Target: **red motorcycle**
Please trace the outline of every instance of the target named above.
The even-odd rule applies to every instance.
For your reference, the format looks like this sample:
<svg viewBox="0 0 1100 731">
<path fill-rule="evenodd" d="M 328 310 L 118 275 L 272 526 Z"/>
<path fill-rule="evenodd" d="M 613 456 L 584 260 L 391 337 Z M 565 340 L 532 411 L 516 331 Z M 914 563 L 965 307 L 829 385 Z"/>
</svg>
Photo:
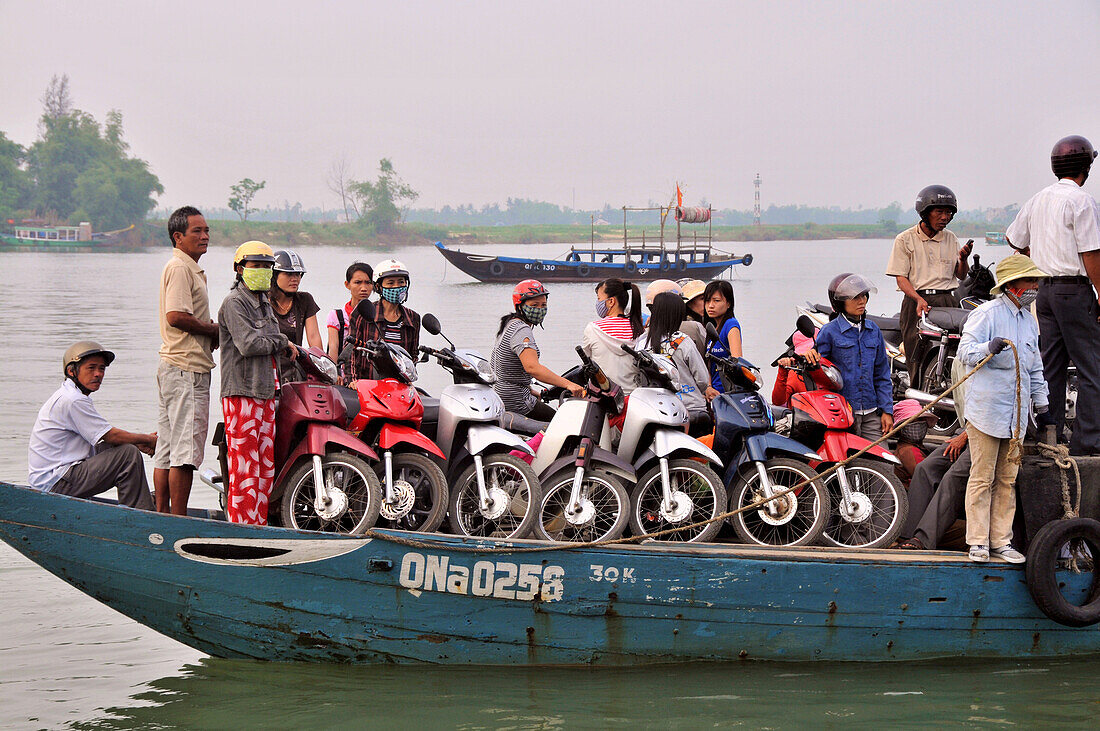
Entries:
<svg viewBox="0 0 1100 731">
<path fill-rule="evenodd" d="M 410 531 L 433 532 L 445 517 L 449 489 L 440 465 L 446 459 L 437 445 L 419 431 L 425 412 L 419 393 L 412 384 L 417 378 L 415 362 L 403 348 L 383 341 L 371 341 L 359 350 L 367 355 L 379 378 L 355 380 L 346 398 L 349 421 L 347 429 L 382 457 L 374 462 L 376 474 L 381 480 L 381 504 L 377 526 Z"/>
<path fill-rule="evenodd" d="M 820 542 L 831 546 L 873 548 L 891 545 L 903 527 L 908 511 L 908 494 L 894 472 L 893 466 L 901 463 L 891 452 L 881 446 L 874 446 L 863 456 L 839 467 L 822 479 L 830 496 L 831 512 Z M 870 441 L 848 431 L 855 421 L 850 404 L 838 392 L 843 386 L 839 372 L 824 358 L 819 365 L 811 365 L 803 355 L 790 354 L 794 364 L 790 368 L 800 374 L 808 390 L 793 394 L 790 400 L 791 420 L 790 437 L 821 454 L 826 459 L 810 465 L 821 472 L 870 445 Z M 831 391 L 820 387 L 822 382 L 829 382 Z M 809 336 L 813 335 L 812 324 L 808 324 Z M 800 332 L 808 325 L 800 322 Z M 822 371 L 829 375 L 822 379 Z"/>
<path fill-rule="evenodd" d="M 274 457 L 276 474 L 269 500 L 269 522 L 300 530 L 360 534 L 372 527 L 378 518 L 381 504 L 381 487 L 371 464 L 378 459 L 374 450 L 345 431 L 348 416 L 344 400 L 337 385 L 336 365 L 320 349 L 299 349 L 296 362 L 306 374 L 307 381 L 282 384 L 276 418 Z M 199 475 L 203 481 L 221 492 L 223 508 L 225 497 L 224 487 L 228 468 L 223 424 L 218 424 L 212 444 L 218 447 L 221 476 L 209 470 Z"/>
</svg>

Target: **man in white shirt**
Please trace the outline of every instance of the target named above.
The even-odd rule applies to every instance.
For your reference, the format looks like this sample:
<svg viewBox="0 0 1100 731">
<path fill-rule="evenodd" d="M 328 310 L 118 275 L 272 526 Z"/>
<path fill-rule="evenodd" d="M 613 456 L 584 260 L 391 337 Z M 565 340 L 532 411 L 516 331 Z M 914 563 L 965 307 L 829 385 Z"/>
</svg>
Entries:
<svg viewBox="0 0 1100 731">
<path fill-rule="evenodd" d="M 30 486 L 41 490 L 77 497 L 91 497 L 117 486 L 120 504 L 147 510 L 156 509 L 149 491 L 141 453 L 153 455 L 158 435 L 128 432 L 111 426 L 97 411 L 90 397 L 101 386 L 105 370 L 116 356 L 94 342 L 83 341 L 69 347 L 62 358 L 65 381 L 41 408 L 31 433 L 28 460 Z"/>
<path fill-rule="evenodd" d="M 1100 287 L 1100 209 L 1093 197 L 1082 189 L 1097 153 L 1089 141 L 1081 136 L 1070 136 L 1058 141 L 1051 152 L 1052 169 L 1058 180 L 1029 199 L 1005 234 L 1015 249 L 1029 249 L 1034 263 L 1051 277 L 1040 284 L 1037 307 L 1044 371 L 1050 394 L 1049 422 L 1061 433 L 1065 414 L 1065 391 L 1068 365 L 1071 359 L 1078 371 L 1077 417 L 1070 444 L 1071 453 L 1077 455 L 1100 454 L 1100 304 L 1096 298 Z"/>
</svg>

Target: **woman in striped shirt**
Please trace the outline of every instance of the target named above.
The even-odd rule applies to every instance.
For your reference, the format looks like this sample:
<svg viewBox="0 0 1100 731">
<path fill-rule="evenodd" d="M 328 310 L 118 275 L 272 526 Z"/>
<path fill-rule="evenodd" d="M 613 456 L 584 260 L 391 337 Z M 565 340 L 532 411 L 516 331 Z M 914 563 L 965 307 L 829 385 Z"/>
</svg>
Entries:
<svg viewBox="0 0 1100 731">
<path fill-rule="evenodd" d="M 542 323 L 547 315 L 548 290 L 537 280 L 529 279 L 521 282 L 515 287 L 512 297 L 514 311 L 502 317 L 490 363 L 496 381 L 493 386 L 507 410 L 547 422 L 555 415 L 555 409 L 535 397 L 531 387 L 532 377 L 550 385 L 568 389 L 575 397 L 583 394 L 583 387 L 560 376 L 539 362 L 539 350 L 534 338 L 533 327 Z"/>
<path fill-rule="evenodd" d="M 589 323 L 585 328 L 582 337 L 582 348 L 611 381 L 616 383 L 628 394 L 641 384 L 641 375 L 632 357 L 621 350 L 622 343 L 634 344 L 643 332 L 641 313 L 642 301 L 638 286 L 611 277 L 596 286 L 596 311 L 599 319 Z"/>
</svg>

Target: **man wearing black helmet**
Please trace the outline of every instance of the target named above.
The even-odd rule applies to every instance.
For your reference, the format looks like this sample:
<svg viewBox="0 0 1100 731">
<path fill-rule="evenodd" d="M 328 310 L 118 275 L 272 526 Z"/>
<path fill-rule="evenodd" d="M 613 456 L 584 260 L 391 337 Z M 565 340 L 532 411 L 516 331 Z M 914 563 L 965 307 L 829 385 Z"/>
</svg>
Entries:
<svg viewBox="0 0 1100 731">
<path fill-rule="evenodd" d="M 915 380 L 923 353 L 917 333 L 918 320 L 933 307 L 959 307 L 954 291 L 961 279 L 966 277 L 969 270 L 968 258 L 973 244 L 968 244 L 960 249 L 955 234 L 945 228 L 958 210 L 956 195 L 944 185 L 929 185 L 918 193 L 915 208 L 920 217 L 918 224 L 900 233 L 895 240 L 886 274 L 895 277 L 899 289 L 905 294 L 900 315 L 900 326 L 910 378 Z"/>
<path fill-rule="evenodd" d="M 1036 304 L 1045 377 L 1049 388 L 1050 407 L 1046 421 L 1056 426 L 1057 433 L 1061 433 L 1065 415 L 1067 366 L 1071 359 L 1077 367 L 1079 383 L 1075 425 L 1070 445 L 1072 455 L 1100 454 L 1100 303 L 1096 300 L 1100 286 L 1100 210 L 1095 199 L 1082 189 L 1097 153 L 1088 139 L 1074 135 L 1059 140 L 1051 151 L 1051 167 L 1058 181 L 1045 188 L 1026 202 L 1006 232 L 1006 237 L 1016 249 L 1030 248 L 1030 255 L 1036 265 L 1051 276 L 1041 282 Z"/>
</svg>

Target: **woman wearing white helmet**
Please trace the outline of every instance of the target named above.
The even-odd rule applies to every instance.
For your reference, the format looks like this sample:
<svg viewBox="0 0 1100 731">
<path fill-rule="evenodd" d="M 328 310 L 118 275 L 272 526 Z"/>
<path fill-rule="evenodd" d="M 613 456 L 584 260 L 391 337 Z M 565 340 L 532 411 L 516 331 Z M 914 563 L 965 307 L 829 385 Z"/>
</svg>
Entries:
<svg viewBox="0 0 1100 731">
<path fill-rule="evenodd" d="M 421 322 L 419 314 L 403 305 L 407 299 L 410 282 L 409 272 L 403 263 L 395 259 L 387 259 L 376 266 L 374 271 L 376 287 L 382 294 L 371 318 L 359 307 L 352 313 L 348 342 L 358 348 L 373 340 L 384 341 L 404 348 L 412 358 L 417 358 Z M 352 353 L 349 365 L 349 376 L 351 380 L 374 377 L 372 363 L 368 357 L 357 349 Z"/>
</svg>

